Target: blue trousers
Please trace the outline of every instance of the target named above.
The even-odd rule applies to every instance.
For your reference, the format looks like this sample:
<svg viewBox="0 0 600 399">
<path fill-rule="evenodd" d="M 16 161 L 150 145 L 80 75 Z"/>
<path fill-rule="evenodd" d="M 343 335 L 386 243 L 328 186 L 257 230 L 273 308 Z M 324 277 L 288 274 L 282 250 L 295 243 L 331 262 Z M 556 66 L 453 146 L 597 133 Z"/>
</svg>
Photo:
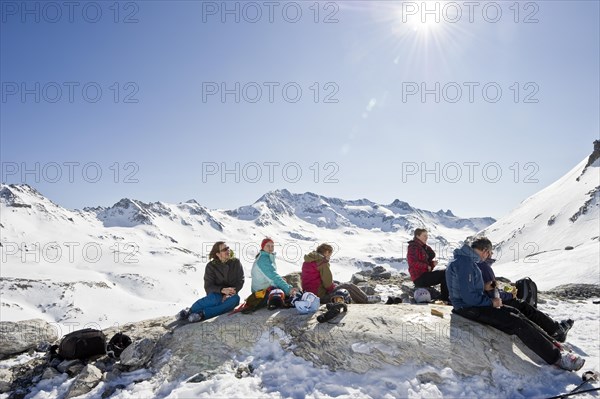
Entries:
<svg viewBox="0 0 600 399">
<path fill-rule="evenodd" d="M 224 302 L 222 294 L 218 293 L 211 293 L 206 296 L 196 301 L 192 306 L 190 310 L 191 313 L 198 313 L 203 312 L 205 320 L 211 318 L 233 310 L 240 302 L 240 298 L 237 294 L 229 297 Z"/>
</svg>

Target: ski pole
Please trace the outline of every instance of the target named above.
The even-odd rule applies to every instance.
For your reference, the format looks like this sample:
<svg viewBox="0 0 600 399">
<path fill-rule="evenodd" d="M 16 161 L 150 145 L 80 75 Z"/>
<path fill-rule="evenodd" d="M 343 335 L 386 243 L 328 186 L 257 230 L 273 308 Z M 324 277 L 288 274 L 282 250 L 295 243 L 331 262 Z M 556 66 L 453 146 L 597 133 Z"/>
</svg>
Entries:
<svg viewBox="0 0 600 399">
<path fill-rule="evenodd" d="M 582 391 L 578 391 L 582 386 L 589 382 L 597 382 L 600 378 L 600 373 L 591 370 L 583 373 L 582 378 L 583 381 L 576 387 L 569 392 L 568 393 L 552 397 L 546 399 L 559 399 L 574 395 L 580 394 L 586 392 L 590 392 L 600 390 L 600 388 L 596 388 L 588 390 Z"/>
<path fill-rule="evenodd" d="M 600 388 L 591 388 L 593 389 L 589 389 L 581 391 L 573 392 L 556 396 L 550 397 L 546 399 L 562 399 L 568 397 L 577 395 L 585 393 L 593 392 L 598 391 L 600 390 Z"/>
</svg>

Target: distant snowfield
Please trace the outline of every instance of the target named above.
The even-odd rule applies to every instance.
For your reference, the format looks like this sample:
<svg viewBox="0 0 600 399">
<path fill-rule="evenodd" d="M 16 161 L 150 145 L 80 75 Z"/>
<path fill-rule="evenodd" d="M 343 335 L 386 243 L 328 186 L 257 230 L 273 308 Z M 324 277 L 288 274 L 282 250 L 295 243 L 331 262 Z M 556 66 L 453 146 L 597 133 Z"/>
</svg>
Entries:
<svg viewBox="0 0 600 399">
<path fill-rule="evenodd" d="M 456 374 L 452 369 L 416 364 L 406 364 L 401 367 L 389 366 L 360 374 L 339 370 L 335 372 L 320 368 L 282 348 L 277 340 L 265 335 L 256 344 L 250 353 L 234 358 L 215 375 L 202 382 L 166 381 L 160 376 L 136 383 L 138 379 L 150 378 L 150 370 L 140 370 L 122 375 L 121 379 L 111 383 L 124 385 L 124 389 L 117 389 L 111 398 L 240 398 L 244 397 L 279 398 L 471 398 L 497 397 L 516 398 L 548 397 L 569 391 L 581 382 L 580 373 L 565 372 L 554 366 L 540 365 L 538 374 L 533 378 L 518 375 L 498 364 L 492 376 L 493 385 L 478 375 L 467 377 Z M 598 323 L 600 306 L 588 301 L 553 301 L 540 305 L 540 309 L 559 319 L 571 317 L 577 321 L 570 333 L 568 342 L 574 347 L 574 351 L 587 359 L 583 370 L 598 370 L 600 365 L 599 327 Z M 60 397 L 67 391 L 73 380 L 61 375 L 52 380 L 39 382 L 28 398 L 44 399 Z M 365 343 L 352 349 L 360 353 L 387 350 L 376 343 Z M 241 379 L 235 377 L 237 369 L 252 363 L 255 369 L 251 375 L 244 373 Z M 106 383 L 102 382 L 85 398 L 100 399 Z M 0 362 L 0 369 L 32 358 L 23 354 L 20 359 Z M 278 331 L 280 339 L 286 340 L 284 331 Z M 589 394 L 582 394 L 581 398 L 597 397 Z"/>
</svg>

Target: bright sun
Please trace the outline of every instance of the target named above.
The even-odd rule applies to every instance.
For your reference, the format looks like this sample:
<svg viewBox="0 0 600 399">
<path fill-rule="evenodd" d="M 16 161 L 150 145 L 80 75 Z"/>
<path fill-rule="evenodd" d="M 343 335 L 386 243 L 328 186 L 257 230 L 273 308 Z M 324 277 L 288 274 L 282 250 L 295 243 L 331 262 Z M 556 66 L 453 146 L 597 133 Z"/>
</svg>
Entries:
<svg viewBox="0 0 600 399">
<path fill-rule="evenodd" d="M 440 29 L 440 25 L 444 24 L 445 2 L 437 1 L 432 5 L 424 2 L 420 3 L 403 3 L 400 7 L 396 8 L 397 17 L 401 25 L 407 28 L 411 31 L 422 33 L 432 32 Z"/>
<path fill-rule="evenodd" d="M 435 21 L 435 19 L 433 16 L 429 16 L 429 18 L 426 18 L 425 21 L 420 20 L 416 19 L 410 24 L 412 28 L 413 31 L 426 31 L 424 32 L 430 31 L 436 29 L 439 25 L 440 23 Z"/>
</svg>

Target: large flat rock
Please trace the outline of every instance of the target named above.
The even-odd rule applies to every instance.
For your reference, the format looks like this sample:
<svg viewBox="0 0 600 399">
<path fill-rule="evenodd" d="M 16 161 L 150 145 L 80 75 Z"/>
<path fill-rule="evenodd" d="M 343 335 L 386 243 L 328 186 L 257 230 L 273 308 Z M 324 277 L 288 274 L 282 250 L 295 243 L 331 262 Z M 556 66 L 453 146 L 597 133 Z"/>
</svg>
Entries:
<svg viewBox="0 0 600 399">
<path fill-rule="evenodd" d="M 59 338 L 56 327 L 40 319 L 32 319 L 16 322 L 4 321 L 0 322 L 0 359 L 29 350 L 36 347 L 40 342 L 53 342 Z"/>
<path fill-rule="evenodd" d="M 315 315 L 300 315 L 293 309 L 273 311 L 261 310 L 249 315 L 237 314 L 230 316 L 226 315 L 204 322 L 185 325 L 166 334 L 159 340 L 152 363 L 155 368 L 174 378 L 187 377 L 217 369 L 237 354 L 249 352 L 266 333 L 273 340 L 278 340 L 283 347 L 318 366 L 363 373 L 374 368 L 410 363 L 452 368 L 455 372 L 465 376 L 482 375 L 492 381 L 491 372 L 500 364 L 512 372 L 524 375 L 533 375 L 545 363 L 518 340 L 490 327 L 478 324 L 451 313 L 451 307 L 434 305 L 354 305 L 349 306 L 348 313 L 340 315 L 330 323 L 318 323 Z M 431 308 L 441 311 L 444 317 L 440 318 L 431 314 Z"/>
</svg>

